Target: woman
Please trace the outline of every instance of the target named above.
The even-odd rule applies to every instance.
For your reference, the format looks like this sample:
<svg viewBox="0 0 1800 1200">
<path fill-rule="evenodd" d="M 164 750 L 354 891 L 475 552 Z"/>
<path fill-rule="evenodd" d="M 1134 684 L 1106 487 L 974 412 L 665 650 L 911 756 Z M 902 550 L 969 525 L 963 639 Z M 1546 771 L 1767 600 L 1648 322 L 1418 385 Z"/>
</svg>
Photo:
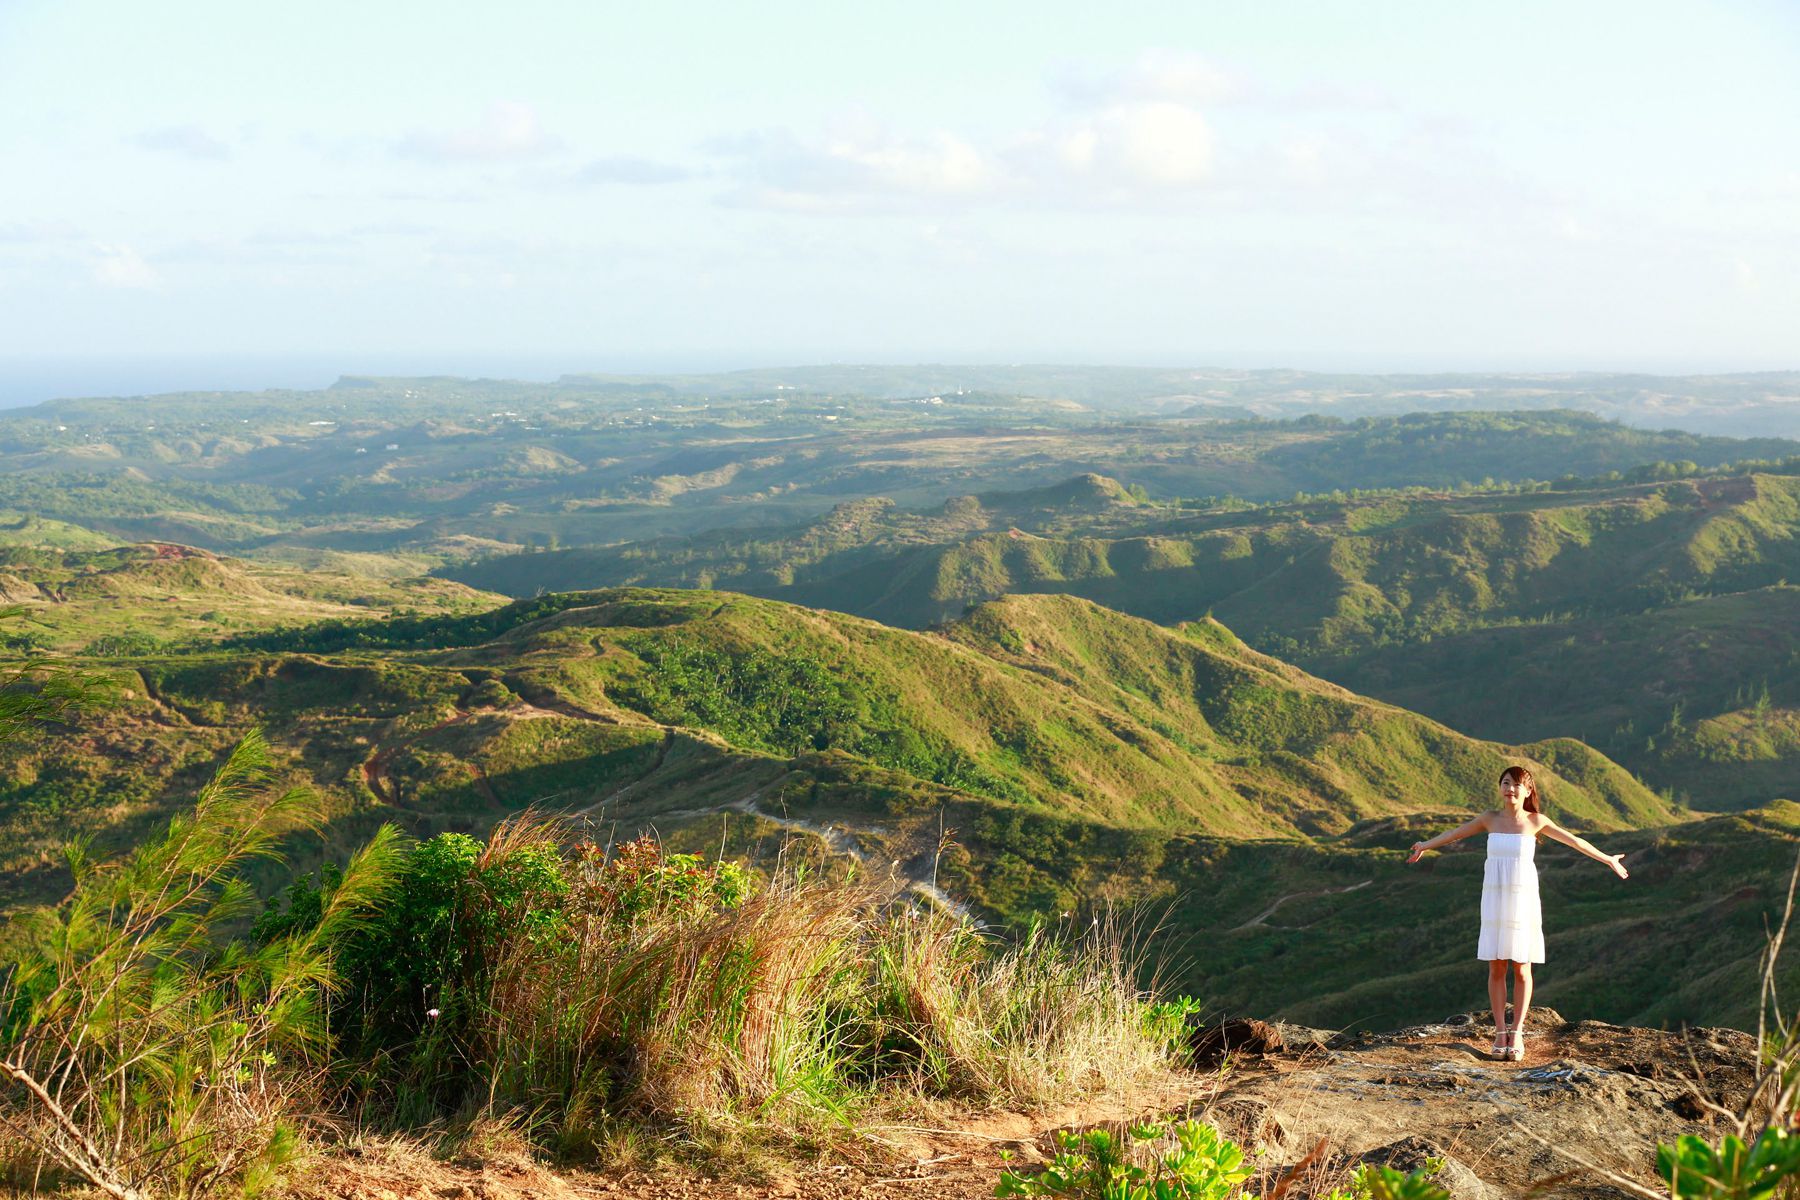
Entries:
<svg viewBox="0 0 1800 1200">
<path fill-rule="evenodd" d="M 1484 831 L 1489 834 L 1482 897 L 1478 957 L 1489 961 L 1488 990 L 1497 1030 L 1492 1052 L 1516 1062 L 1524 1058 L 1524 1026 L 1533 986 L 1531 965 L 1544 961 L 1544 947 L 1534 854 L 1537 835 L 1544 834 L 1607 866 L 1623 880 L 1629 877 L 1620 855 L 1606 855 L 1581 838 L 1561 828 L 1542 813 L 1541 799 L 1529 769 L 1512 765 L 1500 775 L 1501 809 L 1480 814 L 1463 825 L 1412 846 L 1408 863 L 1418 862 L 1425 852 Z M 1514 1018 L 1509 1039 L 1506 1011 L 1507 976 L 1513 979 Z"/>
</svg>

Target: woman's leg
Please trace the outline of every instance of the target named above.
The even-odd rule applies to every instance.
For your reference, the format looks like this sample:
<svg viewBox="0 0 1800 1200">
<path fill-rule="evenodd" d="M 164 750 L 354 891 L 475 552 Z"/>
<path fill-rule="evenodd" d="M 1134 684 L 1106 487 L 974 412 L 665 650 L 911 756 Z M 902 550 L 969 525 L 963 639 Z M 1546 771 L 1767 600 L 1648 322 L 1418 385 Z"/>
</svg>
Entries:
<svg viewBox="0 0 1800 1200">
<path fill-rule="evenodd" d="M 1512 1047 L 1522 1047 L 1526 1015 L 1529 1007 L 1533 988 L 1532 964 L 1523 962 L 1513 964 L 1514 982 L 1513 988 L 1514 1000 L 1514 1019 L 1512 1023 Z"/>
<path fill-rule="evenodd" d="M 1494 1050 L 1502 1051 L 1507 1047 L 1506 988 L 1509 964 L 1506 960 L 1496 959 L 1489 961 L 1488 991 L 1495 1024 Z"/>
</svg>

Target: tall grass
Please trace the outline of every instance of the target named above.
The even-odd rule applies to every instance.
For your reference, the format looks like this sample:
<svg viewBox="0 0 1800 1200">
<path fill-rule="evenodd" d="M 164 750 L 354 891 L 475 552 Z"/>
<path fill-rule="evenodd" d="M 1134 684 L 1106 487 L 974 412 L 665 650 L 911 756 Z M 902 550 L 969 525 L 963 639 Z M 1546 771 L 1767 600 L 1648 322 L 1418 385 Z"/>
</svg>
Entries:
<svg viewBox="0 0 1800 1200">
<path fill-rule="evenodd" d="M 253 1192 L 299 1145 L 295 1114 L 317 1109 L 316 1098 L 300 1099 L 328 1050 L 322 997 L 334 981 L 332 946 L 368 914 L 390 877 L 397 832 L 386 827 L 349 863 L 340 886 L 310 929 L 254 947 L 227 936 L 254 905 L 252 892 L 236 871 L 250 859 L 273 857 L 279 838 L 307 822 L 307 794 L 273 787 L 268 753 L 255 733 L 239 744 L 198 796 L 193 810 L 116 864 L 94 862 L 79 845 L 69 851 L 74 887 L 62 903 L 26 912 L 9 924 L 0 953 L 0 1130 L 32 1160 L 20 1165 L 69 1172 L 118 1200 L 160 1195 L 197 1196 L 227 1183 Z"/>
<path fill-rule="evenodd" d="M 885 1100 L 947 1098 L 974 1105 L 1040 1105 L 1126 1082 L 1166 1066 L 1168 1042 L 1147 1022 L 1130 955 L 1118 930 L 1094 928 L 1079 938 L 1038 929 L 1011 945 L 984 935 L 964 920 L 865 881 L 828 881 L 785 869 L 753 889 L 741 872 L 638 842 L 609 857 L 590 845 L 561 850 L 555 826 L 526 821 L 501 829 L 471 864 L 455 924 L 465 947 L 409 1052 L 412 1075 L 446 1111 L 523 1115 L 542 1139 L 573 1152 L 599 1147 L 620 1125 L 710 1129 L 756 1127 L 779 1134 L 855 1125 L 858 1114 Z M 557 849 L 565 876 L 527 897 L 503 888 L 507 916 L 496 924 L 494 879 L 514 877 L 521 856 L 539 864 Z"/>
</svg>

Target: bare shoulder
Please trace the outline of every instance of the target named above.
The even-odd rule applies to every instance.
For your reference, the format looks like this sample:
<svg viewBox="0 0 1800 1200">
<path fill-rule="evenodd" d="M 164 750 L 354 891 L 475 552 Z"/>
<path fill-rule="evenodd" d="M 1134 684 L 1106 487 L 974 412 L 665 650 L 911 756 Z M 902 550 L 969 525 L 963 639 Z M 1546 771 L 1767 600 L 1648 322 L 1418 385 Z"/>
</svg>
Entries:
<svg viewBox="0 0 1800 1200">
<path fill-rule="evenodd" d="M 1470 823 L 1484 831 L 1493 831 L 1495 820 L 1502 814 L 1497 810 L 1490 810 L 1479 813 Z"/>
<path fill-rule="evenodd" d="M 1546 832 L 1562 832 L 1561 827 L 1549 817 L 1540 813 L 1529 813 L 1525 815 L 1530 824 L 1530 829 L 1533 835 L 1540 835 Z"/>
</svg>

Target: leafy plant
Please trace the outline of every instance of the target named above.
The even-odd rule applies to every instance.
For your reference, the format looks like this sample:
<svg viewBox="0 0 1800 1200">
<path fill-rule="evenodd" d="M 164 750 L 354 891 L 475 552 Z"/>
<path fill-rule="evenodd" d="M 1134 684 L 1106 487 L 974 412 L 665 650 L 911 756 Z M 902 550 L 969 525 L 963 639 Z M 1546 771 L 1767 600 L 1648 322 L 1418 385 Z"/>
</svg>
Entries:
<svg viewBox="0 0 1800 1200">
<path fill-rule="evenodd" d="M 1432 1180 L 1437 1168 L 1429 1164 L 1408 1174 L 1386 1165 L 1365 1165 L 1354 1174 L 1348 1195 L 1335 1194 L 1326 1200 L 1451 1200 L 1450 1193 Z"/>
<path fill-rule="evenodd" d="M 1105 1130 L 1057 1133 L 1058 1153 L 1034 1176 L 1004 1170 L 995 1194 L 1000 1197 L 1070 1197 L 1090 1200 L 1231 1200 L 1242 1195 L 1241 1186 L 1253 1173 L 1242 1148 L 1207 1123 L 1185 1120 L 1166 1131 L 1159 1125 L 1132 1126 L 1125 1140 Z M 1148 1144 L 1161 1141 L 1172 1137 L 1175 1146 L 1159 1153 L 1142 1153 Z"/>
<path fill-rule="evenodd" d="M 1206 1122 L 1188 1120 L 1166 1129 L 1157 1123 L 1129 1127 L 1126 1139 L 1100 1128 L 1080 1133 L 1061 1131 L 1057 1135 L 1058 1152 L 1047 1165 L 1033 1175 L 1004 1170 L 995 1193 L 998 1197 L 1067 1197 L 1073 1200 L 1254 1200 L 1243 1188 L 1253 1174 L 1243 1148 Z M 1447 1191 L 1430 1180 L 1438 1168 L 1432 1164 L 1408 1174 L 1387 1166 L 1367 1165 L 1353 1173 L 1348 1189 L 1336 1189 L 1323 1200 L 1451 1200 Z M 1268 1194 L 1272 1200 L 1285 1194 L 1298 1168 L 1291 1168 Z"/>
<path fill-rule="evenodd" d="M 1191 996 L 1182 995 L 1171 999 L 1157 999 L 1146 1004 L 1143 1011 L 1143 1020 L 1146 1031 L 1169 1047 L 1172 1053 L 1181 1050 L 1191 1029 L 1190 1018 L 1199 1016 L 1206 1007 L 1203 1002 Z"/>
<path fill-rule="evenodd" d="M 1696 1135 L 1684 1135 L 1675 1143 L 1658 1145 L 1657 1172 L 1668 1183 L 1671 1196 L 1683 1200 L 1765 1200 L 1778 1194 L 1783 1185 L 1800 1173 L 1800 1138 L 1783 1128 L 1764 1129 L 1749 1146 L 1735 1134 L 1726 1134 L 1716 1147 Z"/>
</svg>

